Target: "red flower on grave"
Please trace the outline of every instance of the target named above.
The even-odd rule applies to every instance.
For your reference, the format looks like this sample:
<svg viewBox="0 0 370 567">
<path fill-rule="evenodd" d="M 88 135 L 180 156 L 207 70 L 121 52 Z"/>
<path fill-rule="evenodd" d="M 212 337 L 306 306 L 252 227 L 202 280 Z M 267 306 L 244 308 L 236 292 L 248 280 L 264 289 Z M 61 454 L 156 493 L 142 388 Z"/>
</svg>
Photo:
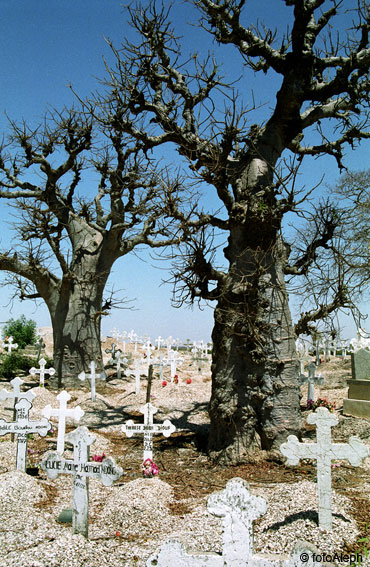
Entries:
<svg viewBox="0 0 370 567">
<path fill-rule="evenodd" d="M 187 378 L 186 382 L 187 384 L 191 384 L 192 383 L 192 379 L 191 378 Z"/>
<path fill-rule="evenodd" d="M 175 374 L 174 377 L 174 383 L 178 384 L 179 382 L 179 378 L 177 374 Z"/>
<path fill-rule="evenodd" d="M 119 531 L 116 531 L 115 534 L 116 537 L 120 537 L 120 535 L 121 535 Z"/>
<path fill-rule="evenodd" d="M 167 381 L 165 380 L 163 380 L 161 384 L 162 384 L 162 387 L 165 387 L 167 385 Z"/>
</svg>

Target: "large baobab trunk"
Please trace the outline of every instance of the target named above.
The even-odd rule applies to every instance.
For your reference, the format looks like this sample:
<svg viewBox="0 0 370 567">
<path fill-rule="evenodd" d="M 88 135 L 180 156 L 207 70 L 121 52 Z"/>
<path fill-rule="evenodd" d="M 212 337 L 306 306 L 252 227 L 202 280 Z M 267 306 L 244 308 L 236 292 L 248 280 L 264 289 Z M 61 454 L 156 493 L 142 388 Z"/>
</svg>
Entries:
<svg viewBox="0 0 370 567">
<path fill-rule="evenodd" d="M 213 335 L 212 394 L 210 404 L 211 425 L 209 443 L 210 456 L 226 464 L 236 464 L 252 457 L 256 449 L 274 450 L 291 433 L 297 434 L 300 428 L 299 391 L 297 380 L 298 368 L 295 352 L 295 343 L 283 273 L 285 250 L 273 221 L 269 215 L 257 214 L 254 221 L 250 214 L 247 223 L 235 224 L 231 231 L 225 254 L 231 265 L 215 311 L 215 323 Z"/>
</svg>

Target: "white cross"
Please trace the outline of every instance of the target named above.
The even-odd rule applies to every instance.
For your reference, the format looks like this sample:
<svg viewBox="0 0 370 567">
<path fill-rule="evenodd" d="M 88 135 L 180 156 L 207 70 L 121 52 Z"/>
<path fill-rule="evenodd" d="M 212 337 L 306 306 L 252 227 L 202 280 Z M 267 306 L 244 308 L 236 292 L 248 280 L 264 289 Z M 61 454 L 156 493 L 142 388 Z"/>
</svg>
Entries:
<svg viewBox="0 0 370 567">
<path fill-rule="evenodd" d="M 160 376 L 160 380 L 163 380 L 163 371 L 165 366 L 171 366 L 171 362 L 168 362 L 164 357 L 162 353 L 160 356 L 152 361 L 152 365 L 153 367 L 158 366 L 159 368 Z"/>
<path fill-rule="evenodd" d="M 324 382 L 324 377 L 320 374 L 316 377 L 315 374 L 316 367 L 315 363 L 311 363 L 308 367 L 308 376 L 301 374 L 299 378 L 301 385 L 308 381 L 308 391 L 307 402 L 310 400 L 314 401 L 314 384 L 316 383 L 320 385 Z"/>
<path fill-rule="evenodd" d="M 17 343 L 13 343 L 13 339 L 14 340 L 12 336 L 8 337 L 7 338 L 8 342 L 7 344 L 4 340 L 2 346 L 8 350 L 8 354 L 11 354 L 12 349 L 16 349 L 18 348 L 18 344 Z"/>
<path fill-rule="evenodd" d="M 172 382 L 176 373 L 177 367 L 177 366 L 182 365 L 183 361 L 183 360 L 179 355 L 177 351 L 174 351 L 170 350 L 168 358 L 165 359 L 165 362 L 170 365 L 171 373 L 171 382 Z"/>
<path fill-rule="evenodd" d="M 287 442 L 280 446 L 280 450 L 287 459 L 287 464 L 292 465 L 297 465 L 300 459 L 315 459 L 317 464 L 318 507 L 319 523 L 320 528 L 332 530 L 332 506 L 331 483 L 331 461 L 339 459 L 348 460 L 354 466 L 359 466 L 364 458 L 369 455 L 369 450 L 357 437 L 351 437 L 348 444 L 340 443 L 331 444 L 331 427 L 338 425 L 338 418 L 327 409 L 323 407 L 318 407 L 316 411 L 307 417 L 307 423 L 312 424 L 316 424 L 316 443 L 300 443 L 296 436 L 289 436 Z"/>
<path fill-rule="evenodd" d="M 58 425 L 57 448 L 57 452 L 63 455 L 64 449 L 64 444 L 66 424 L 66 418 L 70 418 L 79 421 L 84 414 L 84 411 L 78 406 L 72 409 L 67 409 L 67 403 L 71 398 L 70 394 L 64 390 L 56 397 L 60 404 L 59 408 L 53 408 L 49 405 L 42 409 L 41 414 L 48 419 L 52 416 L 58 417 Z"/>
<path fill-rule="evenodd" d="M 155 344 L 156 342 L 158 346 L 157 345 L 157 350 L 161 350 L 160 349 L 162 342 L 164 342 L 164 341 L 161 336 L 157 336 L 159 337 L 155 340 Z"/>
<path fill-rule="evenodd" d="M 138 395 L 140 391 L 140 379 L 141 375 L 140 362 L 139 360 L 135 360 L 135 367 L 134 371 L 135 377 L 135 391 L 136 395 Z"/>
<path fill-rule="evenodd" d="M 25 392 L 20 391 L 21 385 L 25 382 L 21 378 L 16 377 L 9 382 L 13 387 L 13 391 L 9 392 L 5 389 L 0 390 L 0 400 L 12 399 L 14 400 L 13 407 L 17 403 L 18 399 L 23 398 L 27 399 L 31 403 L 36 396 L 32 390 L 29 390 Z"/>
<path fill-rule="evenodd" d="M 49 376 L 53 376 L 55 373 L 55 369 L 53 368 L 45 369 L 46 361 L 43 357 L 39 360 L 39 364 L 40 368 L 38 369 L 34 367 L 33 366 L 30 370 L 30 375 L 35 376 L 38 374 L 40 375 L 40 386 L 43 387 L 44 385 L 45 374 L 49 374 Z"/>
<path fill-rule="evenodd" d="M 93 478 L 101 480 L 104 486 L 109 486 L 122 475 L 122 469 L 116 465 L 115 460 L 110 457 L 106 458 L 101 462 L 89 462 L 89 448 L 91 444 L 95 442 L 95 438 L 91 435 L 86 427 L 81 426 L 69 434 L 66 439 L 74 445 L 74 457 L 73 461 L 64 459 L 58 452 L 49 452 L 41 464 L 41 468 L 46 472 L 48 477 L 52 479 L 57 478 L 59 474 L 70 474 L 74 476 L 73 495 L 72 520 L 72 529 L 74 534 L 81 534 L 87 538 L 88 536 L 88 479 Z"/>
<path fill-rule="evenodd" d="M 10 433 L 17 435 L 17 450 L 16 469 L 25 472 L 26 470 L 27 442 L 28 434 L 37 434 L 44 437 L 53 425 L 45 418 L 44 418 L 39 421 L 29 421 L 29 412 L 32 406 L 31 402 L 23 397 L 17 403 L 15 407 L 16 413 L 16 417 L 14 422 L 7 422 L 1 418 L 0 423 L 0 436 Z"/>
<path fill-rule="evenodd" d="M 136 433 L 144 433 L 144 445 L 143 462 L 147 459 L 153 459 L 153 448 L 152 435 L 156 433 L 162 433 L 165 437 L 169 437 L 177 428 L 167 419 L 161 424 L 153 424 L 153 416 L 158 410 L 149 402 L 140 408 L 140 412 L 144 415 L 144 424 L 135 424 L 131 419 L 121 426 L 122 432 L 126 433 L 127 438 Z"/>
<path fill-rule="evenodd" d="M 113 362 L 116 361 L 117 365 L 116 369 L 117 371 L 117 379 L 121 379 L 121 364 L 128 364 L 128 359 L 126 358 L 121 359 L 121 357 L 122 353 L 120 349 L 117 349 L 115 353 Z"/>
<path fill-rule="evenodd" d="M 78 379 L 82 380 L 83 382 L 86 378 L 90 379 L 91 383 L 91 397 L 92 401 L 95 401 L 96 397 L 96 379 L 99 378 L 104 381 L 105 379 L 106 381 L 106 375 L 104 371 L 98 374 L 96 374 L 95 369 L 96 369 L 96 365 L 94 361 L 93 360 L 90 364 L 91 373 L 87 374 L 83 371 L 78 375 Z"/>
</svg>

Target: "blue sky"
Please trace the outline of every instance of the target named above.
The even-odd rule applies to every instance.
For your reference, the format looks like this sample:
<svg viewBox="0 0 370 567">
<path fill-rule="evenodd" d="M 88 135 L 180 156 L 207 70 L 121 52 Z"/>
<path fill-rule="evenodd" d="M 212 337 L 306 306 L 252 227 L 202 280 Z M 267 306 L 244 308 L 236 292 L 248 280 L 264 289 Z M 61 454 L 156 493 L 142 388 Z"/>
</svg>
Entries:
<svg viewBox="0 0 370 567">
<path fill-rule="evenodd" d="M 7 125 L 6 113 L 12 119 L 24 118 L 32 124 L 38 124 L 48 105 L 58 108 L 72 104 L 74 99 L 68 85 L 72 84 L 75 90 L 83 97 L 97 87 L 96 77 L 104 75 L 103 55 L 109 62 L 111 53 L 103 38 L 110 38 L 117 47 L 124 36 L 131 34 L 121 2 L 114 0 L 0 0 L 0 131 L 5 132 Z M 207 307 L 203 310 L 175 309 L 170 307 L 171 289 L 169 285 L 160 285 L 166 277 L 162 264 L 152 267 L 144 253 L 140 259 L 134 255 L 122 259 L 115 265 L 111 280 L 117 289 L 123 289 L 123 295 L 134 300 L 135 311 L 118 310 L 103 320 L 103 333 L 107 334 L 112 327 L 150 334 L 153 338 L 157 335 L 209 340 L 212 328 L 213 310 Z M 188 4 L 175 0 L 173 12 L 173 22 L 180 35 L 184 34 L 183 55 L 196 51 L 204 53 L 215 48 L 199 28 L 187 28 L 187 20 L 195 21 L 194 12 Z M 281 0 L 248 0 L 247 5 L 248 14 L 265 18 L 266 22 L 286 28 L 291 12 Z M 41 305 L 36 308 L 32 303 L 15 301 L 11 312 L 8 303 L 8 291 L 3 287 L 0 305 L 0 322 L 24 313 L 42 326 L 50 324 L 47 309 Z M 316 160 L 302 169 L 302 184 L 310 185 L 317 182 L 325 172 L 327 183 L 334 183 L 339 175 L 333 160 Z M 250 84 L 246 84 L 243 93 L 247 101 L 253 89 L 258 103 L 265 103 L 267 108 L 274 96 L 276 80 L 273 76 L 267 85 L 264 77 L 255 76 Z M 227 47 L 219 59 L 235 77 L 240 72 L 235 51 Z M 0 247 L 6 248 L 11 238 L 8 228 L 9 214 L 3 202 L 0 202 L 0 218 L 3 228 L 0 240 Z M 368 152 L 365 146 L 362 150 L 348 155 L 347 164 L 354 169 L 365 168 Z M 345 336 L 354 336 L 354 327 L 350 326 Z"/>
</svg>

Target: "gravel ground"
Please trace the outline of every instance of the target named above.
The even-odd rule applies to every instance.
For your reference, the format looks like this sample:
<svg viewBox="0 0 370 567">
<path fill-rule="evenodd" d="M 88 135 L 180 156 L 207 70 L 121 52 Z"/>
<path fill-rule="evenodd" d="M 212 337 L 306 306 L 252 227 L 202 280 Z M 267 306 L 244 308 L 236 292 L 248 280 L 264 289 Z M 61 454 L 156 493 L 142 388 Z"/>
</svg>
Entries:
<svg viewBox="0 0 370 567">
<path fill-rule="evenodd" d="M 0 544 L 1 567 L 143 567 L 149 556 L 167 539 L 177 539 L 193 551 L 221 551 L 221 522 L 206 511 L 206 497 L 195 490 L 190 499 L 187 494 L 180 500 L 174 493 L 173 487 L 158 478 L 148 479 L 137 478 L 128 482 L 127 474 L 110 487 L 105 487 L 98 481 L 90 480 L 89 501 L 89 541 L 78 535 L 72 535 L 70 525 L 56 522 L 61 510 L 71 506 L 71 476 L 63 475 L 52 481 L 43 476 L 35 478 L 15 470 L 15 446 L 8 436 L 0 438 Z M 306 540 L 325 553 L 339 552 L 359 538 L 359 529 L 353 517 L 351 499 L 333 490 L 333 531 L 329 533 L 317 528 L 317 485 L 309 479 L 297 482 L 250 483 L 252 492 L 265 498 L 268 506 L 266 515 L 255 523 L 254 550 L 259 553 L 289 553 L 297 539 Z M 145 402 L 144 386 L 139 395 L 134 395 L 134 377 L 128 373 L 127 379 L 115 380 L 104 386 L 98 386 L 98 401 L 93 405 L 87 389 L 71 391 L 71 406 L 81 405 L 86 414 L 80 422 L 90 427 L 97 441 L 93 444 L 93 453 L 111 455 L 125 469 L 125 456 L 115 454 L 111 440 L 103 434 L 118 432 L 127 415 L 139 415 L 138 410 Z M 199 376 L 188 358 L 179 371 L 180 385 L 170 384 L 163 388 L 157 379 L 152 386 L 152 402 L 159 408 L 154 420 L 171 419 L 180 428 L 188 431 L 208 422 L 207 407 L 211 385 L 208 366 Z M 36 387 L 31 419 L 39 418 L 41 408 L 48 404 L 57 406 L 56 393 Z M 370 433 L 365 421 L 341 418 L 340 435 L 346 437 L 354 433 L 353 428 L 357 426 L 365 443 L 370 447 Z M 338 409 L 347 389 L 332 389 L 327 382 L 316 394 L 337 402 Z M 350 490 L 359 496 L 368 495 L 370 486 L 365 483 Z M 0 418 L 10 419 L 12 413 L 4 408 L 10 404 L 0 402 Z M 368 474 L 370 470 L 370 457 L 358 470 L 358 474 Z M 179 459 L 179 474 L 187 478 Z M 370 567 L 370 561 L 364 558 L 362 565 Z M 187 377 L 192 377 L 192 384 L 185 383 Z M 220 484 L 225 485 L 227 481 L 220 478 Z M 302 395 L 306 396 L 306 389 L 302 387 Z M 104 426 L 108 415 L 110 424 Z M 67 451 L 66 458 L 71 458 Z"/>
</svg>

